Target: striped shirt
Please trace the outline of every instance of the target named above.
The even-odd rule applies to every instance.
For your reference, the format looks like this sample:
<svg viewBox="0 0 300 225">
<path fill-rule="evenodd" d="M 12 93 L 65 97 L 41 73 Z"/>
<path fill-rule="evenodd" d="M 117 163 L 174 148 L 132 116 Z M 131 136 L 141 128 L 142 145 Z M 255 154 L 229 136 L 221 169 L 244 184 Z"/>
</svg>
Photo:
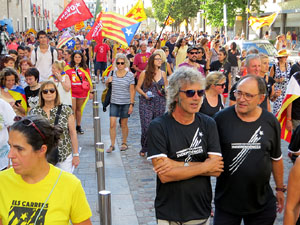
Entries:
<svg viewBox="0 0 300 225">
<path fill-rule="evenodd" d="M 116 104 L 122 105 L 126 104 L 130 104 L 130 85 L 134 84 L 134 77 L 133 73 L 129 72 L 128 71 L 124 77 L 117 77 L 115 70 L 113 73 L 112 86 L 111 103 Z"/>
</svg>

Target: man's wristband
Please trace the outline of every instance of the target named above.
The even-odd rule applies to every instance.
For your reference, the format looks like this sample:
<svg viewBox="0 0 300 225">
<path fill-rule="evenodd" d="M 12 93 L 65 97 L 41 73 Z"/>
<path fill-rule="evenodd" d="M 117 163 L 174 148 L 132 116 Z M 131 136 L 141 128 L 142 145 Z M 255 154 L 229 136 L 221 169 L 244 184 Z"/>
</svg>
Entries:
<svg viewBox="0 0 300 225">
<path fill-rule="evenodd" d="M 275 190 L 278 191 L 285 193 L 287 189 L 284 187 L 282 188 L 276 187 Z"/>
</svg>

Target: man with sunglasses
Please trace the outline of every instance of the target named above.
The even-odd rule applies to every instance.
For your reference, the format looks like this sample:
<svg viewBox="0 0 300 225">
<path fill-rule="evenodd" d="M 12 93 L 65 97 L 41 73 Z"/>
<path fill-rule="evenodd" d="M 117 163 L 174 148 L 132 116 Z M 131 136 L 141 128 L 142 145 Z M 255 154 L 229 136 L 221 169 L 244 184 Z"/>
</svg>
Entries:
<svg viewBox="0 0 300 225">
<path fill-rule="evenodd" d="M 283 166 L 282 155 L 280 145 L 280 126 L 278 121 L 273 114 L 263 109 L 259 106 L 265 98 L 266 87 L 263 79 L 257 76 L 249 75 L 244 77 L 237 83 L 237 87 L 235 92 L 236 104 L 221 111 L 216 114 L 215 119 L 217 124 L 222 152 L 224 159 L 224 171 L 217 180 L 215 194 L 215 206 L 214 225 L 240 225 L 243 219 L 245 225 L 268 225 L 274 223 L 276 216 L 276 211 L 282 212 L 284 203 Z M 272 172 L 276 186 L 276 197 L 274 195 L 269 181 Z M 276 198 L 277 202 L 277 210 L 276 208 Z"/>
<path fill-rule="evenodd" d="M 181 67 L 174 72 L 170 78 L 167 93 L 167 104 L 168 112 L 162 116 L 154 119 L 151 123 L 147 133 L 148 155 L 148 160 L 152 160 L 154 170 L 157 174 L 157 195 L 155 201 L 156 216 L 159 225 L 170 224 L 209 224 L 209 217 L 211 213 L 211 209 L 212 193 L 210 181 L 210 176 L 219 176 L 223 169 L 223 165 L 218 138 L 217 128 L 213 119 L 201 113 L 198 113 L 202 103 L 205 85 L 204 79 L 200 72 L 192 68 L 186 67 Z"/>
<path fill-rule="evenodd" d="M 185 60 L 186 61 L 182 63 L 178 66 L 180 67 L 184 66 L 191 67 L 198 70 L 204 77 L 205 74 L 204 69 L 197 63 L 198 53 L 198 47 L 194 46 L 189 46 L 187 50 L 187 57 L 189 57 Z"/>
</svg>

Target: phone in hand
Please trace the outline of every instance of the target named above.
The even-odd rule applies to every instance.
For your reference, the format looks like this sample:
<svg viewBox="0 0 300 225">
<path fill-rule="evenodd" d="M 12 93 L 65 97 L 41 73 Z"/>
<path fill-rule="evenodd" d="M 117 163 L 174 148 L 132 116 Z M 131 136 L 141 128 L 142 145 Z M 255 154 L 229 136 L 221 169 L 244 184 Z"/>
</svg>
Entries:
<svg viewBox="0 0 300 225">
<path fill-rule="evenodd" d="M 22 100 L 16 100 L 15 103 L 16 106 L 19 106 L 20 105 Z"/>
</svg>

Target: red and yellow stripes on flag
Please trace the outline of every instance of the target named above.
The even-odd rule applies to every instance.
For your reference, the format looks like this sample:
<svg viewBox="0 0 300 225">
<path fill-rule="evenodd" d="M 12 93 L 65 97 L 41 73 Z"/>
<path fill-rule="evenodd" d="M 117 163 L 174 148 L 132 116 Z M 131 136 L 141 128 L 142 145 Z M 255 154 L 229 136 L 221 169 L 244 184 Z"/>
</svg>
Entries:
<svg viewBox="0 0 300 225">
<path fill-rule="evenodd" d="M 102 36 L 105 37 L 109 38 L 118 42 L 123 45 L 128 46 L 125 36 L 122 30 L 121 31 L 122 28 L 130 26 L 137 23 L 137 21 L 133 19 L 126 17 L 116 13 L 108 12 L 103 12 L 101 17 L 102 25 L 103 25 L 102 32 Z"/>
<path fill-rule="evenodd" d="M 132 7 L 126 15 L 126 17 L 134 19 L 139 22 L 143 21 L 143 20 L 147 19 L 146 12 L 145 14 L 143 2 L 142 0 L 138 0 L 138 1 L 135 6 Z"/>
<path fill-rule="evenodd" d="M 102 77 L 104 77 L 108 76 L 110 72 L 112 69 L 112 65 L 110 65 L 110 67 L 109 65 L 103 73 L 102 72 Z"/>
<path fill-rule="evenodd" d="M 76 32 L 77 32 L 83 28 L 85 27 L 84 22 L 85 21 L 82 21 L 74 25 L 75 31 Z"/>
<path fill-rule="evenodd" d="M 71 37 L 67 37 L 69 38 L 64 38 L 60 39 L 56 47 L 57 49 L 60 48 L 64 45 L 73 38 Z"/>
<path fill-rule="evenodd" d="M 171 17 L 169 15 L 168 18 L 165 23 L 166 26 L 170 25 L 176 21 Z"/>
<path fill-rule="evenodd" d="M 13 100 L 21 100 L 21 105 L 24 110 L 25 110 L 25 114 L 27 114 L 27 103 L 24 90 L 22 90 L 18 88 L 17 89 L 9 90 L 8 91 L 10 95 L 15 99 Z"/>
<path fill-rule="evenodd" d="M 281 139 L 283 139 L 290 143 L 291 139 L 292 132 L 290 132 L 286 129 L 287 115 L 287 107 L 295 100 L 300 97 L 300 88 L 299 84 L 295 78 L 296 77 L 292 76 L 287 87 L 286 94 L 286 95 L 282 103 L 282 105 L 280 109 L 277 113 L 276 116 L 280 124 L 281 128 Z"/>
<path fill-rule="evenodd" d="M 275 21 L 277 17 L 278 13 L 277 12 L 270 15 L 271 16 L 259 17 L 261 18 L 250 16 L 249 19 L 249 24 L 252 28 L 254 30 L 259 30 L 261 27 L 266 26 L 271 26 Z"/>
</svg>

